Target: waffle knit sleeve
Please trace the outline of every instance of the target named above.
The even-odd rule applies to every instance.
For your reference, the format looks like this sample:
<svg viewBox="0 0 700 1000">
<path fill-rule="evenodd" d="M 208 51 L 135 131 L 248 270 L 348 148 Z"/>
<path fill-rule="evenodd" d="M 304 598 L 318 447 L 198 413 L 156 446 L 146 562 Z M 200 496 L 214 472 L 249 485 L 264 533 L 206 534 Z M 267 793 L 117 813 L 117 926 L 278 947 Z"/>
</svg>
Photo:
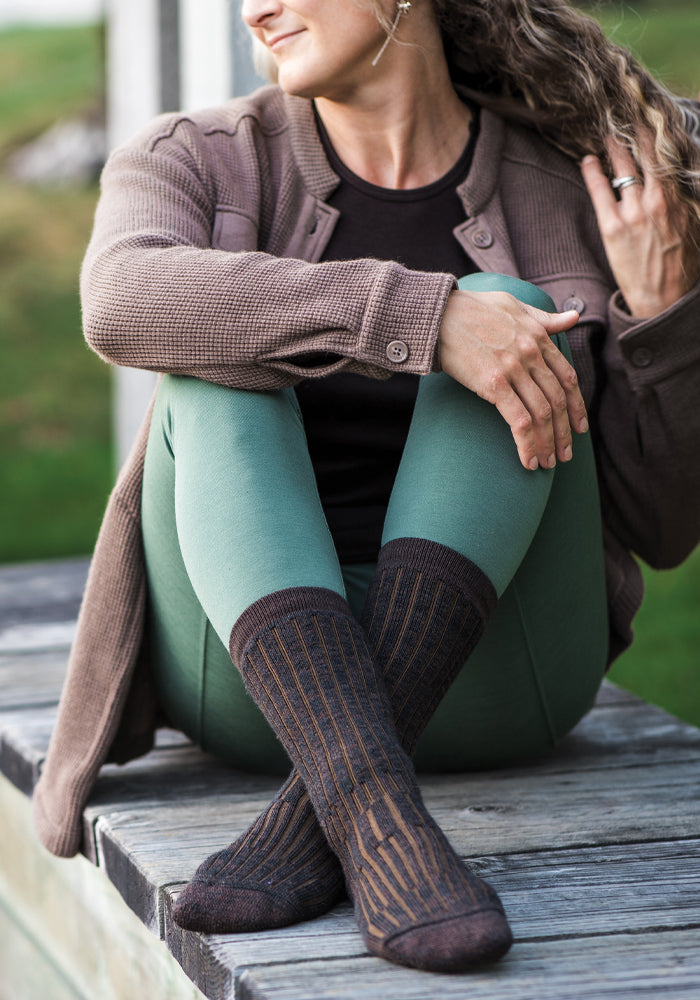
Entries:
<svg viewBox="0 0 700 1000">
<path fill-rule="evenodd" d="M 94 230 L 82 270 L 81 283 L 85 336 L 94 350 L 109 362 L 163 372 L 186 374 L 226 385 L 257 389 L 273 389 L 342 369 L 381 378 L 397 369 L 386 350 L 392 341 L 400 340 L 408 347 L 400 371 L 426 374 L 437 366 L 436 343 L 441 317 L 455 281 L 448 275 L 413 272 L 391 261 L 363 260 L 318 263 L 264 252 L 269 243 L 293 243 L 294 215 L 284 203 L 293 185 L 280 174 L 293 172 L 288 163 L 262 165 L 261 141 L 243 132 L 231 136 L 224 163 L 221 146 L 188 119 L 158 121 L 159 134 L 145 134 L 113 154 L 105 168 Z M 259 235 L 267 225 L 267 236 L 258 236 L 263 249 L 247 247 L 236 252 L 211 248 L 217 202 L 226 183 L 226 201 L 236 197 Z"/>
</svg>

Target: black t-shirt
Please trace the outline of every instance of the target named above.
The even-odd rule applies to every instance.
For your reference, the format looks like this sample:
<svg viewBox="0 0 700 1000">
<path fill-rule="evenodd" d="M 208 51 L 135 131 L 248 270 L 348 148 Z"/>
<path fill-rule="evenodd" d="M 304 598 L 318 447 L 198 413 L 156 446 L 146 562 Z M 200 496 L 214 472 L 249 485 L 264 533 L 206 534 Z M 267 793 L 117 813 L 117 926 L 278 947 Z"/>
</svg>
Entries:
<svg viewBox="0 0 700 1000">
<path fill-rule="evenodd" d="M 395 374 L 386 381 L 343 373 L 319 379 L 307 380 L 296 386 L 322 503 L 341 563 L 368 562 L 377 558 L 385 512 L 411 420 L 419 375 Z M 471 134 L 465 150 L 453 168 L 437 182 L 417 189 L 395 190 L 374 186 L 350 172 L 337 156 L 319 120 L 318 128 L 329 162 L 342 180 L 328 202 L 341 213 L 322 260 L 349 260 L 367 257 L 396 261 L 413 270 L 450 273 L 458 277 L 478 270 L 451 232 L 466 216 L 455 190 L 469 172 L 478 126 L 478 111 L 474 108 Z"/>
</svg>

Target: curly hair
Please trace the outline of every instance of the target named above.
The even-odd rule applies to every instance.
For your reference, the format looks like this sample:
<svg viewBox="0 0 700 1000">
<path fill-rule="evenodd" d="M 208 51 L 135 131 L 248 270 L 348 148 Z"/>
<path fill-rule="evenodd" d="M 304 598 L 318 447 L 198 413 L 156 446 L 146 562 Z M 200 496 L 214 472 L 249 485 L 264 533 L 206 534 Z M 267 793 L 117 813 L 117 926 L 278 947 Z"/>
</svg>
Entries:
<svg viewBox="0 0 700 1000">
<path fill-rule="evenodd" d="M 687 207 L 691 239 L 700 248 L 700 107 L 696 102 L 675 97 L 626 50 L 609 40 L 598 23 L 565 0 L 431 0 L 439 22 L 452 80 L 481 105 L 539 130 L 549 142 L 577 160 L 592 152 L 607 162 L 606 139 L 613 136 L 624 144 L 639 164 L 641 145 L 649 142 L 656 174 L 662 178 L 675 203 Z M 391 28 L 380 0 L 368 0 L 387 31 Z"/>
</svg>

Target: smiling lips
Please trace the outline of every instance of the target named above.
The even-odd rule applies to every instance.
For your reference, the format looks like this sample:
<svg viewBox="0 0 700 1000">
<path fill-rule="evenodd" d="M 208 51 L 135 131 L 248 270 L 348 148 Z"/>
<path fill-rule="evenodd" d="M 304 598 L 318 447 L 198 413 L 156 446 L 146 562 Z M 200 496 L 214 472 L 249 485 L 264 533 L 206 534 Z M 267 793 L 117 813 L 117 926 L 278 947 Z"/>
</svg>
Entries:
<svg viewBox="0 0 700 1000">
<path fill-rule="evenodd" d="M 274 37 L 265 43 L 270 50 L 274 50 L 276 48 L 282 43 L 301 34 L 303 29 L 298 29 L 298 30 L 279 35 Z"/>
</svg>

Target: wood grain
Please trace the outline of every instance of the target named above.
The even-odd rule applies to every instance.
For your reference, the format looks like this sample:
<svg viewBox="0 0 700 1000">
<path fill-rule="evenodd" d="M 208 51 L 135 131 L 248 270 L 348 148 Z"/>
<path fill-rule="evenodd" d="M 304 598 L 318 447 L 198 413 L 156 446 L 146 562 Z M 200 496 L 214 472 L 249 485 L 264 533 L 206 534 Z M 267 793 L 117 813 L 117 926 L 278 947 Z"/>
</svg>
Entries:
<svg viewBox="0 0 700 1000">
<path fill-rule="evenodd" d="M 150 930 L 162 939 L 196 985 L 212 1000 L 393 1000 L 468 1000 L 637 1000 L 642 997 L 678 1000 L 700 996 L 700 731 L 605 683 L 591 712 L 551 755 L 494 772 L 421 776 L 424 799 L 460 854 L 498 890 L 509 913 L 517 943 L 499 966 L 463 976 L 440 977 L 393 967 L 366 954 L 348 902 L 315 921 L 267 933 L 205 936 L 181 931 L 172 920 L 172 903 L 201 860 L 239 835 L 265 806 L 283 779 L 237 772 L 203 753 L 178 732 L 162 730 L 152 753 L 125 766 L 104 767 L 84 815 L 86 853 Z M 86 565 L 82 563 L 0 570 L 0 598 L 11 596 L 0 618 L 0 771 L 28 795 L 35 784 L 47 748 L 67 658 L 66 636 L 82 587 Z"/>
</svg>

